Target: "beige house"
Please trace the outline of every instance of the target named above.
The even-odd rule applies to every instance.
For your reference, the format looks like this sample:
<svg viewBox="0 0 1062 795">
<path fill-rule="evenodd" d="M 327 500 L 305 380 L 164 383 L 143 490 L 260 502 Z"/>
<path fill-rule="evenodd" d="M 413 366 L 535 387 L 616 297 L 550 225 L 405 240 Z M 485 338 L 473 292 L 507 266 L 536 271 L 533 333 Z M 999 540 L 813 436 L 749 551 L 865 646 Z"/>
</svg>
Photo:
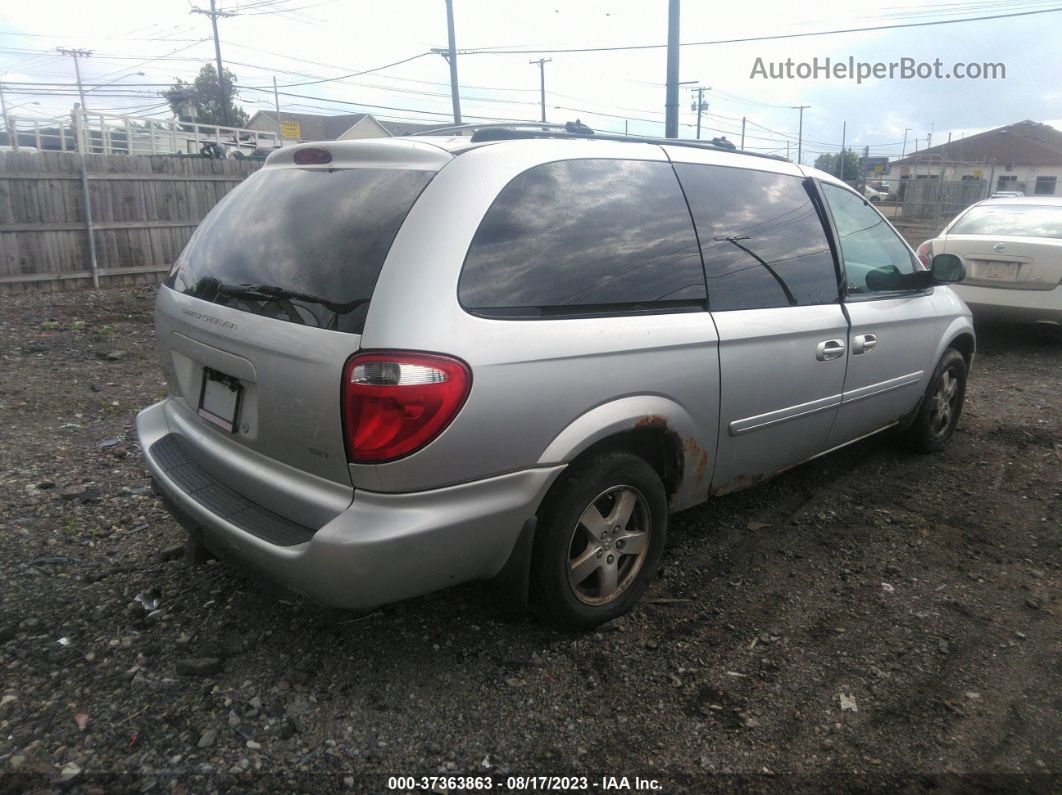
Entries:
<svg viewBox="0 0 1062 795">
<path fill-rule="evenodd" d="M 372 114 L 364 113 L 325 115 L 281 111 L 279 124 L 276 111 L 261 110 L 255 113 L 247 124 L 248 129 L 282 133 L 282 144 L 291 144 L 312 141 L 360 139 L 408 135 L 443 125 L 408 122 L 385 122 L 377 120 Z"/>
</svg>

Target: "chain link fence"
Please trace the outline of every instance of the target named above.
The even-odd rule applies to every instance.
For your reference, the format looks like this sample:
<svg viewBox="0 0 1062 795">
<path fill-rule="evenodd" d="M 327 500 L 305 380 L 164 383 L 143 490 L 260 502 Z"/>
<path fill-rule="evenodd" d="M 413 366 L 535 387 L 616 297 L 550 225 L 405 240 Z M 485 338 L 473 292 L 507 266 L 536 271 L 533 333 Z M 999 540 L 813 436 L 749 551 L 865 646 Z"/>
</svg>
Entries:
<svg viewBox="0 0 1062 795">
<path fill-rule="evenodd" d="M 937 157 L 917 160 L 913 165 L 901 166 L 893 165 L 891 173 L 879 180 L 868 175 L 866 185 L 874 187 L 887 187 L 887 192 L 880 197 L 870 196 L 880 211 L 890 220 L 913 247 L 937 235 L 953 219 L 971 205 L 991 196 L 995 169 L 992 164 L 946 160 Z"/>
</svg>

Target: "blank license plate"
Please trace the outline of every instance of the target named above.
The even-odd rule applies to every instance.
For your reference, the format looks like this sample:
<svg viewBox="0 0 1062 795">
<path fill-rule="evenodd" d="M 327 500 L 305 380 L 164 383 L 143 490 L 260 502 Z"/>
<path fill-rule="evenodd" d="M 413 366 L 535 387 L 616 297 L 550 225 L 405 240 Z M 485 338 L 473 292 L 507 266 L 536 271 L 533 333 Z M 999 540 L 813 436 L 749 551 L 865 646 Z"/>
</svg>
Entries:
<svg viewBox="0 0 1062 795">
<path fill-rule="evenodd" d="M 981 261 L 976 264 L 975 273 L 971 275 L 977 278 L 1006 281 L 1012 281 L 1016 280 L 1021 263 L 996 261 Z"/>
<path fill-rule="evenodd" d="M 199 416 L 229 432 L 236 430 L 242 392 L 242 387 L 237 379 L 204 367 L 203 381 L 198 411 Z"/>
</svg>

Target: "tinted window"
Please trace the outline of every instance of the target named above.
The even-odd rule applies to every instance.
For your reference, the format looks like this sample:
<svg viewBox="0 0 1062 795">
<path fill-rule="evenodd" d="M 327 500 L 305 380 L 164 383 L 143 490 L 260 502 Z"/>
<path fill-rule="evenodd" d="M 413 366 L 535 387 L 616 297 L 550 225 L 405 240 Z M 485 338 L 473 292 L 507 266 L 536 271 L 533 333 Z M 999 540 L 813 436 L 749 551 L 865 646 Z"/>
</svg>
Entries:
<svg viewBox="0 0 1062 795">
<path fill-rule="evenodd" d="M 914 259 L 910 251 L 881 215 L 871 207 L 867 201 L 850 190 L 822 182 L 823 191 L 831 210 L 840 241 L 845 268 L 848 292 L 854 294 L 878 291 L 893 291 L 899 288 L 898 275 L 914 273 Z"/>
<path fill-rule="evenodd" d="M 1026 236 L 1062 239 L 1062 206 L 1038 205 L 983 205 L 973 208 L 959 219 L 947 234 L 961 234 L 1003 236 Z"/>
<path fill-rule="evenodd" d="M 837 275 L 830 247 L 818 213 L 800 177 L 728 167 L 687 164 L 675 165 L 692 210 L 703 254 L 711 309 L 715 311 L 821 304 L 838 301 Z"/>
<path fill-rule="evenodd" d="M 392 169 L 348 169 L 332 171 L 288 168 L 259 170 L 231 192 L 205 218 L 178 259 L 167 285 L 178 291 L 213 302 L 285 320 L 341 331 L 360 333 L 379 272 L 400 225 L 434 172 Z"/>
<path fill-rule="evenodd" d="M 662 310 L 704 305 L 705 291 L 702 267 L 689 214 L 671 165 L 661 162 L 586 159 L 556 162 L 534 167 L 510 182 L 494 201 L 473 238 L 459 282 L 459 298 L 464 307 L 479 314 L 513 317 L 559 316 L 624 311 Z"/>
</svg>

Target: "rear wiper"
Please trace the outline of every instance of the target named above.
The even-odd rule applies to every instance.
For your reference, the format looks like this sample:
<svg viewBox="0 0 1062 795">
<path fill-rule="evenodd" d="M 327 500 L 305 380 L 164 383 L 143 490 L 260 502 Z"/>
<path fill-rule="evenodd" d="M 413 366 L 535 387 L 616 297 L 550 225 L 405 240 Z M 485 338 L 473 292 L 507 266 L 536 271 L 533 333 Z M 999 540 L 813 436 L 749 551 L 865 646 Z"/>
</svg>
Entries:
<svg viewBox="0 0 1062 795">
<path fill-rule="evenodd" d="M 320 305 L 337 314 L 345 314 L 368 302 L 367 298 L 344 303 L 335 302 L 316 296 L 266 284 L 232 284 L 220 283 L 217 288 L 217 295 L 269 300 L 295 300 Z"/>
</svg>

